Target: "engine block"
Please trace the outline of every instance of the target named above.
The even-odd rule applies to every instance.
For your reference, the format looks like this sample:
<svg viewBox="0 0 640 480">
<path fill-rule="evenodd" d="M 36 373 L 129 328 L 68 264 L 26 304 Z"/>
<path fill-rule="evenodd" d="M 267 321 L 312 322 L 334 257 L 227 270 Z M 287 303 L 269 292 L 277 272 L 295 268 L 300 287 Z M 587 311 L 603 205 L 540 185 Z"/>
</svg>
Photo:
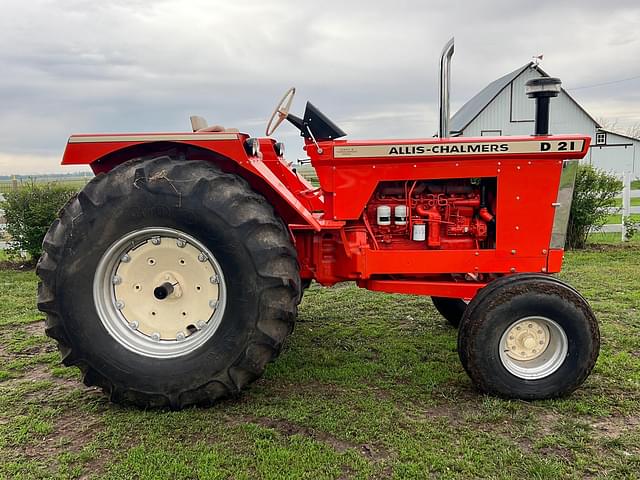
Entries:
<svg viewBox="0 0 640 480">
<path fill-rule="evenodd" d="M 400 182 L 384 182 L 379 185 L 366 207 L 366 221 L 379 249 L 478 249 L 493 248 L 495 241 L 495 213 L 496 182 L 495 178 L 473 179 L 424 180 Z"/>
</svg>

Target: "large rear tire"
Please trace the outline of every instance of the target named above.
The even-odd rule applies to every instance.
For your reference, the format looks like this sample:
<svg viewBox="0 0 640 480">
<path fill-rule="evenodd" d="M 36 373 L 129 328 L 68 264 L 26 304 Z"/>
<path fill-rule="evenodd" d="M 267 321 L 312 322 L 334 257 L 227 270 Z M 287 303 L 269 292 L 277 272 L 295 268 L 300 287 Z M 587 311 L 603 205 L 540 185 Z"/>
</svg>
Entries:
<svg viewBox="0 0 640 480">
<path fill-rule="evenodd" d="M 47 314 L 46 333 L 57 341 L 65 366 L 77 365 L 84 374 L 84 383 L 101 387 L 113 401 L 148 407 L 168 407 L 177 409 L 196 404 L 211 404 L 219 398 L 235 394 L 262 374 L 267 363 L 276 357 L 292 329 L 301 288 L 295 249 L 286 228 L 267 201 L 238 176 L 224 173 L 207 162 L 186 160 L 175 154 L 130 161 L 93 180 L 65 206 L 44 239 L 44 253 L 36 269 L 39 276 L 38 308 Z"/>
<path fill-rule="evenodd" d="M 532 400 L 559 397 L 569 394 L 581 385 L 589 375 L 598 357 L 600 341 L 598 323 L 588 303 L 574 288 L 551 276 L 539 274 L 522 274 L 504 277 L 494 281 L 478 292 L 467 308 L 461 322 L 458 334 L 458 351 L 463 365 L 476 387 L 483 392 L 509 398 Z"/>
</svg>

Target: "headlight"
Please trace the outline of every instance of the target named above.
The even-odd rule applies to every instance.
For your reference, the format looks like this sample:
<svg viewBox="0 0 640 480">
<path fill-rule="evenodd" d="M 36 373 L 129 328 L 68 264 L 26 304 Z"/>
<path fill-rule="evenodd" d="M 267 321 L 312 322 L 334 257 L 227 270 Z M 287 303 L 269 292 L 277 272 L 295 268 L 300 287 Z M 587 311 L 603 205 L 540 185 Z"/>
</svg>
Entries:
<svg viewBox="0 0 640 480">
<path fill-rule="evenodd" d="M 248 155 L 252 157 L 256 157 L 259 156 L 260 152 L 260 148 L 259 141 L 257 138 L 249 138 L 244 142 L 245 149 Z"/>
<path fill-rule="evenodd" d="M 274 148 L 275 152 L 278 157 L 284 157 L 285 151 L 285 147 L 284 143 L 280 142 L 278 142 L 274 144 Z"/>
</svg>

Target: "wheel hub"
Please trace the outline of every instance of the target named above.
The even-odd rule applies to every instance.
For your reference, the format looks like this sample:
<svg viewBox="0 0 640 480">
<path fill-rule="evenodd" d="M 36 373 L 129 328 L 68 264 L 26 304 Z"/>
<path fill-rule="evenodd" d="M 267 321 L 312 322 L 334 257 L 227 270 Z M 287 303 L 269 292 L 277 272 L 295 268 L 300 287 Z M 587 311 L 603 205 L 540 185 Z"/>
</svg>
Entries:
<svg viewBox="0 0 640 480">
<path fill-rule="evenodd" d="M 100 318 L 111 335 L 124 346 L 138 353 L 156 357 L 170 357 L 185 354 L 196 348 L 213 335 L 221 320 L 225 305 L 225 289 L 222 271 L 213 255 L 201 242 L 177 230 L 160 228 L 152 228 L 130 233 L 111 246 L 103 256 L 97 269 L 94 284 L 94 297 Z"/>
<path fill-rule="evenodd" d="M 521 320 L 514 325 L 507 333 L 507 343 L 508 351 L 504 352 L 513 359 L 524 361 L 532 360 L 540 356 L 549 345 L 549 329 L 542 322 L 534 320 Z"/>
<path fill-rule="evenodd" d="M 163 236 L 156 236 L 127 251 L 128 261 L 118 263 L 115 274 L 120 280 L 114 289 L 115 303 L 120 306 L 119 310 L 129 325 L 137 322 L 136 329 L 144 335 L 161 340 L 174 340 L 186 338 L 196 331 L 211 318 L 216 309 L 219 296 L 218 284 L 210 282 L 210 278 L 215 274 L 215 269 L 204 252 L 184 240 Z"/>
<path fill-rule="evenodd" d="M 552 319 L 541 316 L 530 316 L 518 320 L 513 323 L 504 331 L 499 344 L 499 356 L 502 364 L 507 371 L 517 377 L 528 380 L 537 380 L 547 377 L 559 369 L 564 362 L 568 353 L 568 343 L 567 336 L 562 327 Z"/>
</svg>

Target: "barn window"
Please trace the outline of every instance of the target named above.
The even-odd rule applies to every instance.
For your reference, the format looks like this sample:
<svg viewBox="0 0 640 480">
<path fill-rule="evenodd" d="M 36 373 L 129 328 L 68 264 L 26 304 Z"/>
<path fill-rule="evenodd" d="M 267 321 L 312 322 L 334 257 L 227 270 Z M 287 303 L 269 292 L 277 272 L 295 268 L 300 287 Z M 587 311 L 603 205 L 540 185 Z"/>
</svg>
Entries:
<svg viewBox="0 0 640 480">
<path fill-rule="evenodd" d="M 596 145 L 605 145 L 606 143 L 606 132 L 597 132 L 596 135 L 596 142 L 595 140 Z"/>
</svg>

